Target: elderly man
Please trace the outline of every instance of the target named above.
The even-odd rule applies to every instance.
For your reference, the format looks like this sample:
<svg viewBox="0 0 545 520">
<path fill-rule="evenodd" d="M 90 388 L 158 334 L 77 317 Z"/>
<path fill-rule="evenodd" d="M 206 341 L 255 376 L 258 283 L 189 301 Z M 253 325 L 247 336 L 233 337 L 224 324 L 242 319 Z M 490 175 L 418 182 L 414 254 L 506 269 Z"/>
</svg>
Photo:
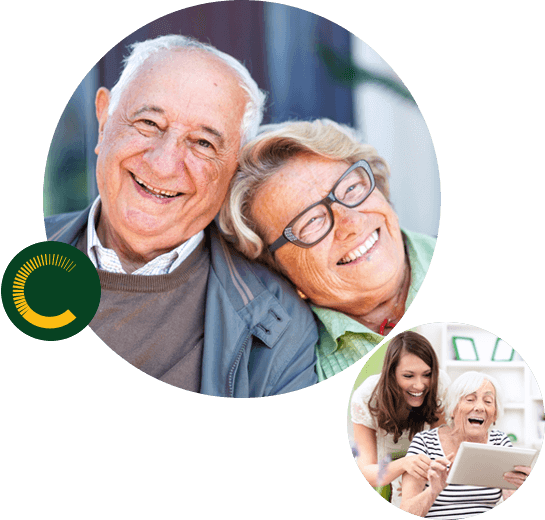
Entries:
<svg viewBox="0 0 545 520">
<path fill-rule="evenodd" d="M 99 124 L 96 177 L 100 195 L 90 208 L 79 212 L 46 218 L 47 239 L 72 244 L 86 253 L 98 269 L 102 289 L 101 304 L 90 326 L 116 353 L 147 374 L 181 388 L 212 395 L 239 397 L 256 397 L 288 392 L 314 384 L 316 328 L 312 315 L 287 284 L 261 266 L 249 264 L 222 239 L 213 221 L 225 196 L 236 167 L 239 148 L 256 133 L 262 118 L 264 97 L 246 69 L 234 58 L 189 38 L 169 35 L 135 44 L 120 79 L 110 92 L 100 87 L 96 97 L 96 112 Z"/>
</svg>

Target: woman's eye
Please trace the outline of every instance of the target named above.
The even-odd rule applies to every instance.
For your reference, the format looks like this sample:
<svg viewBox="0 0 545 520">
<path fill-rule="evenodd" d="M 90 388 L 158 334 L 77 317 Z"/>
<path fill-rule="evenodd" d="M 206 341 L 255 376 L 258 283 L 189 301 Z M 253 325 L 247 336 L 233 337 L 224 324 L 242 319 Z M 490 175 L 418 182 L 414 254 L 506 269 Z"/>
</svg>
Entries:
<svg viewBox="0 0 545 520">
<path fill-rule="evenodd" d="M 202 139 L 200 139 L 196 142 L 201 146 L 202 146 L 206 148 L 210 148 L 212 146 L 210 142 L 206 140 Z"/>
</svg>

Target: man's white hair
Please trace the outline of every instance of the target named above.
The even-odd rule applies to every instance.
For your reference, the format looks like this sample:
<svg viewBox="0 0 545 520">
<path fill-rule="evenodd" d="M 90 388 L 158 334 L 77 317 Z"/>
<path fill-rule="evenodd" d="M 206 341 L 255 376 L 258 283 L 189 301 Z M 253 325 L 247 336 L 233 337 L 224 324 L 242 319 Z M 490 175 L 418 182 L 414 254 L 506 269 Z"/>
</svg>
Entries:
<svg viewBox="0 0 545 520">
<path fill-rule="evenodd" d="M 152 55 L 162 50 L 189 49 L 198 49 L 209 53 L 219 58 L 229 66 L 236 74 L 240 80 L 240 86 L 247 93 L 248 97 L 241 125 L 241 147 L 248 141 L 256 136 L 263 117 L 266 93 L 261 91 L 244 65 L 234 58 L 210 45 L 202 43 L 190 37 L 179 35 L 167 35 L 129 45 L 130 53 L 123 61 L 123 71 L 118 81 L 111 90 L 108 114 L 112 114 L 118 105 L 123 92 L 142 67 L 145 61 Z"/>
<path fill-rule="evenodd" d="M 484 381 L 488 381 L 494 386 L 496 394 L 495 398 L 496 414 L 496 420 L 499 420 L 503 414 L 504 409 L 503 402 L 503 392 L 497 380 L 493 377 L 485 373 L 473 371 L 469 371 L 464 373 L 451 383 L 447 390 L 444 408 L 444 412 L 446 421 L 449 426 L 453 426 L 453 414 L 456 407 L 462 398 L 477 391 Z"/>
</svg>

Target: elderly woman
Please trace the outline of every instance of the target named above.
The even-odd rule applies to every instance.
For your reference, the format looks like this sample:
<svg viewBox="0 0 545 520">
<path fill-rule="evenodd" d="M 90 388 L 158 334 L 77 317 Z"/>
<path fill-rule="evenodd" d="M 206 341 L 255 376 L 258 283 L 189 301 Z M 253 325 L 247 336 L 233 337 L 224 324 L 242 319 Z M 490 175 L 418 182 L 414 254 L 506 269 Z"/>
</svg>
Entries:
<svg viewBox="0 0 545 520">
<path fill-rule="evenodd" d="M 320 339 L 317 349 L 317 371 L 319 381 L 332 376 L 358 360 L 379 343 L 401 318 L 420 288 L 432 257 L 436 239 L 400 229 L 397 216 L 389 201 L 389 167 L 372 146 L 360 143 L 352 130 L 328 120 L 317 120 L 313 122 L 291 122 L 265 127 L 261 133 L 242 150 L 239 169 L 220 214 L 220 226 L 245 256 L 260 261 L 285 275 L 296 287 L 301 297 L 309 300 L 319 321 Z"/>
<path fill-rule="evenodd" d="M 504 433 L 491 427 L 503 412 L 502 398 L 499 385 L 493 377 L 479 372 L 466 372 L 455 380 L 448 389 L 445 406 L 446 425 L 416 434 L 408 451 L 408 455 L 424 454 L 431 459 L 429 470 L 426 479 L 407 472 L 403 475 L 401 509 L 422 517 L 445 518 L 464 518 L 491 510 L 503 498 L 510 496 L 514 491 L 482 487 L 446 484 L 448 469 L 462 441 L 512 447 L 510 440 Z M 505 474 L 503 478 L 519 487 L 531 471 L 529 467 L 516 466 L 514 471 Z"/>
</svg>

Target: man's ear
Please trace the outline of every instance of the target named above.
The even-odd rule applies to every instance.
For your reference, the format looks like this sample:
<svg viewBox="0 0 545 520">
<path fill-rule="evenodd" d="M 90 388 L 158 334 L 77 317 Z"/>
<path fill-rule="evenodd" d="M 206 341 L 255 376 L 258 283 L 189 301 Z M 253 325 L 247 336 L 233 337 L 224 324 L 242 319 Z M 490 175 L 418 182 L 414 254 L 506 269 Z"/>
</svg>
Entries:
<svg viewBox="0 0 545 520">
<path fill-rule="evenodd" d="M 108 118 L 108 111 L 110 100 L 110 91 L 103 87 L 98 89 L 95 100 L 96 114 L 99 126 L 98 131 L 98 140 L 97 145 L 95 148 L 95 153 L 98 154 L 100 145 L 102 140 L 103 136 L 104 127 Z"/>
</svg>

